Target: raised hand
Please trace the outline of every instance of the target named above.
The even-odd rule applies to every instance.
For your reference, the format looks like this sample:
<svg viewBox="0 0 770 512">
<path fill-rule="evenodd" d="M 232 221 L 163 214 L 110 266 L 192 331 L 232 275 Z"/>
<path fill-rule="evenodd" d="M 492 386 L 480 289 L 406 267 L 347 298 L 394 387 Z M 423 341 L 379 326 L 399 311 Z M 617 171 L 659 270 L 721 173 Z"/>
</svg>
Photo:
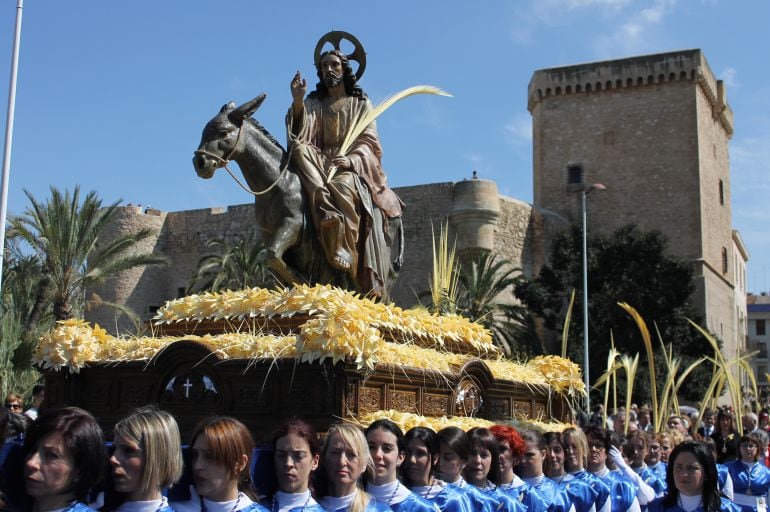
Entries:
<svg viewBox="0 0 770 512">
<path fill-rule="evenodd" d="M 301 77 L 300 71 L 297 71 L 294 76 L 292 80 L 290 85 L 291 89 L 292 97 L 295 102 L 299 101 L 300 102 L 304 99 L 306 92 L 307 85 L 305 79 Z"/>
</svg>

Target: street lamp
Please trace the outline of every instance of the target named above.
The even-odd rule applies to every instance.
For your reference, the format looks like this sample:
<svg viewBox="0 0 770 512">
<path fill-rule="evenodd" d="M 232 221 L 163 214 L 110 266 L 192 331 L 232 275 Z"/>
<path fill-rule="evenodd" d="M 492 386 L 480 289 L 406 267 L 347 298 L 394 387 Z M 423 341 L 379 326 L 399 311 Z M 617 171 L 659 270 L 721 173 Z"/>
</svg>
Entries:
<svg viewBox="0 0 770 512">
<path fill-rule="evenodd" d="M 590 415 L 590 405 L 589 352 L 588 329 L 588 269 L 587 246 L 587 221 L 586 198 L 588 194 L 595 190 L 601 191 L 606 190 L 606 186 L 600 183 L 595 183 L 583 189 L 581 193 L 582 215 L 582 243 L 583 265 L 583 324 L 584 346 L 584 378 L 586 393 L 586 413 Z"/>
</svg>

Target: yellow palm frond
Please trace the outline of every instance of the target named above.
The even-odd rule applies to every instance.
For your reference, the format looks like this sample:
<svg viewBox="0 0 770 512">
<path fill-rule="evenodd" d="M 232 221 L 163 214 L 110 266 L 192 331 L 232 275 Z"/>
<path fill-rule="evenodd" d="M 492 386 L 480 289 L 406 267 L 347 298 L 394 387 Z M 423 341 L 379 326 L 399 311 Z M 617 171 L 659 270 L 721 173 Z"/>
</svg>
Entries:
<svg viewBox="0 0 770 512">
<path fill-rule="evenodd" d="M 637 325 L 644 343 L 648 360 L 649 370 L 651 396 L 653 412 L 658 416 L 658 403 L 653 349 L 649 330 L 644 320 L 635 308 L 623 302 L 617 304 L 626 311 L 633 319 Z M 660 426 L 661 418 L 655 417 L 654 422 L 657 432 Z"/>
</svg>

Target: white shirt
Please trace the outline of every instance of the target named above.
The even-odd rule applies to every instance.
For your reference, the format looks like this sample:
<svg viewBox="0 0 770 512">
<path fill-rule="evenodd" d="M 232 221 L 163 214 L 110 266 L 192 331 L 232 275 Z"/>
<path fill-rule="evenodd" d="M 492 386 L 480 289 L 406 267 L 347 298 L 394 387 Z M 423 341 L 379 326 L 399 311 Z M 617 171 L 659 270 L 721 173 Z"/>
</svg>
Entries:
<svg viewBox="0 0 770 512">
<path fill-rule="evenodd" d="M 389 505 L 397 504 L 403 502 L 411 493 L 411 491 L 397 480 L 394 481 L 383 485 L 375 485 L 369 482 L 366 487 L 366 491 L 373 496 L 375 500 L 381 503 Z"/>
<path fill-rule="evenodd" d="M 167 498 L 163 496 L 161 500 L 139 501 L 127 501 L 121 504 L 116 510 L 116 512 L 154 512 L 167 505 Z"/>
<path fill-rule="evenodd" d="M 278 490 L 275 495 L 275 501 L 278 505 L 278 512 L 285 512 L 294 508 L 316 505 L 316 501 L 312 497 L 309 490 L 303 493 L 286 493 Z"/>
</svg>

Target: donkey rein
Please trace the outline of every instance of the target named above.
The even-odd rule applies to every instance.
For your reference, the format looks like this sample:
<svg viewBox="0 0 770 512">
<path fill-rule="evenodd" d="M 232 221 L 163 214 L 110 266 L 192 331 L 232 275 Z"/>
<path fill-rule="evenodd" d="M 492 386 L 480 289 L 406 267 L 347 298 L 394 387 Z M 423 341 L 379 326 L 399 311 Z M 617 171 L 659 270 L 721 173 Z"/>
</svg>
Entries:
<svg viewBox="0 0 770 512">
<path fill-rule="evenodd" d="M 268 193 L 276 186 L 283 176 L 288 168 L 291 157 L 290 153 L 286 156 L 286 161 L 282 167 L 278 176 L 272 184 L 262 191 L 256 192 L 252 190 L 241 182 L 239 178 L 229 169 L 228 164 L 231 160 L 231 156 L 235 151 L 240 141 L 243 129 L 241 126 L 236 141 L 231 151 L 223 158 L 213 154 L 204 150 L 198 150 L 194 151 L 195 154 L 199 154 L 207 156 L 219 162 L 226 171 L 243 190 L 257 197 Z"/>
</svg>

